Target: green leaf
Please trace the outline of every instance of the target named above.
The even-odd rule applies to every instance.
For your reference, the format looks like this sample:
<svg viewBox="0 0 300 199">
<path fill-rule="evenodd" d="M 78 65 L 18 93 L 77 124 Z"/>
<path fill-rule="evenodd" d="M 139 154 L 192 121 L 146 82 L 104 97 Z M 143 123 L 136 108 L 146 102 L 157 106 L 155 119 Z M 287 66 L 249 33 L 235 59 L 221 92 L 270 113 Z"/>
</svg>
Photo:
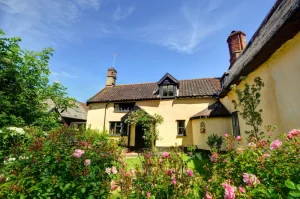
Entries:
<svg viewBox="0 0 300 199">
<path fill-rule="evenodd" d="M 69 183 L 65 185 L 64 190 L 64 191 L 70 187 L 72 185 Z"/>
<path fill-rule="evenodd" d="M 291 189 L 296 190 L 296 186 L 295 183 L 291 182 L 293 181 L 287 180 L 285 182 L 286 187 L 290 188 Z"/>
<path fill-rule="evenodd" d="M 81 188 L 81 192 L 84 193 L 85 193 L 86 189 L 87 188 L 82 187 L 84 188 Z"/>
<path fill-rule="evenodd" d="M 280 171 L 276 168 L 275 167 L 274 172 L 275 174 L 279 175 L 280 173 Z"/>
<path fill-rule="evenodd" d="M 297 184 L 296 186 L 299 191 L 300 191 L 300 184 Z"/>
<path fill-rule="evenodd" d="M 94 199 L 94 197 L 95 196 L 91 195 L 87 198 L 90 199 Z"/>
<path fill-rule="evenodd" d="M 290 191 L 289 194 L 290 195 L 294 197 L 298 197 L 296 198 L 300 197 L 300 191 Z"/>
</svg>

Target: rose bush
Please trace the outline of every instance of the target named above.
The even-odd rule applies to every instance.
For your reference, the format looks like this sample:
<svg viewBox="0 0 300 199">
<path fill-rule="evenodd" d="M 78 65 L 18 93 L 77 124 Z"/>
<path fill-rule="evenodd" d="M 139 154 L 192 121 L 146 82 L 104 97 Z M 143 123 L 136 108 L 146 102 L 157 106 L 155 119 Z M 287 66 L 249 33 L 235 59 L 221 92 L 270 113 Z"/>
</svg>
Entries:
<svg viewBox="0 0 300 199">
<path fill-rule="evenodd" d="M 300 197 L 300 185 L 298 190 L 297 185 L 300 181 L 300 130 L 294 129 L 286 135 L 282 135 L 275 140 L 252 138 L 246 149 L 243 146 L 244 139 L 241 137 L 235 138 L 231 135 L 225 135 L 224 138 L 226 145 L 227 152 L 224 154 L 220 154 L 215 151 L 211 157 L 211 167 L 207 167 L 208 176 L 199 181 L 200 190 L 202 197 L 211 198 L 225 198 L 229 199 L 240 198 L 287 198 Z"/>
<path fill-rule="evenodd" d="M 118 173 L 112 182 L 111 190 L 118 190 L 121 198 L 187 198 L 191 197 L 194 198 L 194 183 L 199 176 L 200 175 L 194 173 L 194 171 L 188 168 L 186 162 L 182 159 L 183 153 L 179 152 L 172 151 L 172 152 L 155 153 L 153 152 L 146 152 L 142 155 L 141 162 L 141 167 L 132 168 L 128 168 L 125 163 L 119 168 Z"/>
<path fill-rule="evenodd" d="M 1 168 L 0 193 L 0 198 L 107 198 L 110 193 L 110 185 L 112 176 L 106 175 L 105 169 L 114 165 L 119 165 L 119 160 L 122 160 L 121 151 L 114 140 L 109 140 L 106 134 L 95 132 L 90 130 L 84 131 L 63 127 L 46 135 L 35 129 L 28 129 L 26 132 L 30 138 L 27 143 L 21 143 L 14 148 L 21 148 L 18 153 L 10 153 L 6 159 L 14 159 L 14 161 L 6 161 Z"/>
</svg>

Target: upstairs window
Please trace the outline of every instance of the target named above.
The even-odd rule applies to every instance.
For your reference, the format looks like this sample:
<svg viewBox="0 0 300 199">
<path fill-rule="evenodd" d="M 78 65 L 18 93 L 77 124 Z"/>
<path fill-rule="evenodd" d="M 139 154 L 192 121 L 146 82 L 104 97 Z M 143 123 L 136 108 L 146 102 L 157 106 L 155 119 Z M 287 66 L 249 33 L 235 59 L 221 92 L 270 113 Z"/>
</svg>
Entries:
<svg viewBox="0 0 300 199">
<path fill-rule="evenodd" d="M 118 136 L 119 135 L 124 136 L 128 135 L 129 129 L 129 125 L 125 124 L 127 123 L 121 122 L 110 122 L 110 128 L 109 133 L 112 135 Z"/>
<path fill-rule="evenodd" d="M 185 128 L 185 120 L 177 120 L 177 134 L 178 136 L 182 136 L 186 135 Z"/>
<path fill-rule="evenodd" d="M 114 106 L 114 112 L 128 112 L 132 110 L 133 110 L 133 109 L 135 105 L 135 103 L 115 103 Z"/>
<path fill-rule="evenodd" d="M 161 88 L 161 96 L 164 97 L 174 97 L 175 95 L 175 86 L 173 85 L 162 85 Z"/>
</svg>

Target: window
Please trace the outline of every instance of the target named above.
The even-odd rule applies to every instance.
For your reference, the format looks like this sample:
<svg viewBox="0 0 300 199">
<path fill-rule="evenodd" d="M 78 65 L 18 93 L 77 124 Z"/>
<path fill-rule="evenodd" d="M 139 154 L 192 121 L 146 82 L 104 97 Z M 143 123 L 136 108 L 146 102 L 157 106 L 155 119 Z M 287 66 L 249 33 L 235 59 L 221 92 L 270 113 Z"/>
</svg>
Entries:
<svg viewBox="0 0 300 199">
<path fill-rule="evenodd" d="M 177 120 L 177 131 L 178 133 L 177 134 L 181 136 L 186 135 L 185 132 L 185 120 Z"/>
<path fill-rule="evenodd" d="M 128 123 L 120 122 L 110 122 L 110 128 L 109 133 L 112 135 L 119 135 L 124 136 L 128 135 L 129 129 L 129 125 L 126 124 Z"/>
<path fill-rule="evenodd" d="M 165 85 L 161 86 L 162 93 L 161 94 L 162 97 L 173 97 L 174 95 L 174 89 L 175 91 L 174 87 L 175 89 L 174 85 Z"/>
<path fill-rule="evenodd" d="M 114 111 L 117 112 L 128 112 L 132 110 L 133 110 L 133 109 L 135 105 L 135 103 L 115 103 L 114 106 Z"/>
<path fill-rule="evenodd" d="M 110 131 L 109 131 L 111 135 L 120 135 L 121 133 L 121 122 L 110 122 Z"/>
<path fill-rule="evenodd" d="M 237 112 L 232 112 L 232 119 L 233 133 L 235 137 L 239 136 L 240 135 L 240 131 L 238 117 L 238 112 L 236 111 Z"/>
</svg>

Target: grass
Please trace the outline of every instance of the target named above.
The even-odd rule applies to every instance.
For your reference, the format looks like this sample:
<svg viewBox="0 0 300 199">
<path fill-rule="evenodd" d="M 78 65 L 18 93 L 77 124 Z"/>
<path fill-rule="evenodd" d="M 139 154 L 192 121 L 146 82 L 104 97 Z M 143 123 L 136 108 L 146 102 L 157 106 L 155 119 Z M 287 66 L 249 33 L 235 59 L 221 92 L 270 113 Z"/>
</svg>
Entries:
<svg viewBox="0 0 300 199">
<path fill-rule="evenodd" d="M 184 154 L 183 159 L 184 161 L 188 161 L 187 166 L 189 168 L 200 173 L 204 173 L 205 172 L 203 168 L 203 166 L 209 162 L 209 158 L 204 155 L 201 155 L 201 159 L 200 159 L 196 157 L 192 158 L 186 154 Z M 141 168 L 141 162 L 140 158 L 144 158 L 142 157 L 133 157 L 131 158 L 127 158 L 126 157 L 125 162 L 128 166 L 128 168 Z"/>
</svg>

